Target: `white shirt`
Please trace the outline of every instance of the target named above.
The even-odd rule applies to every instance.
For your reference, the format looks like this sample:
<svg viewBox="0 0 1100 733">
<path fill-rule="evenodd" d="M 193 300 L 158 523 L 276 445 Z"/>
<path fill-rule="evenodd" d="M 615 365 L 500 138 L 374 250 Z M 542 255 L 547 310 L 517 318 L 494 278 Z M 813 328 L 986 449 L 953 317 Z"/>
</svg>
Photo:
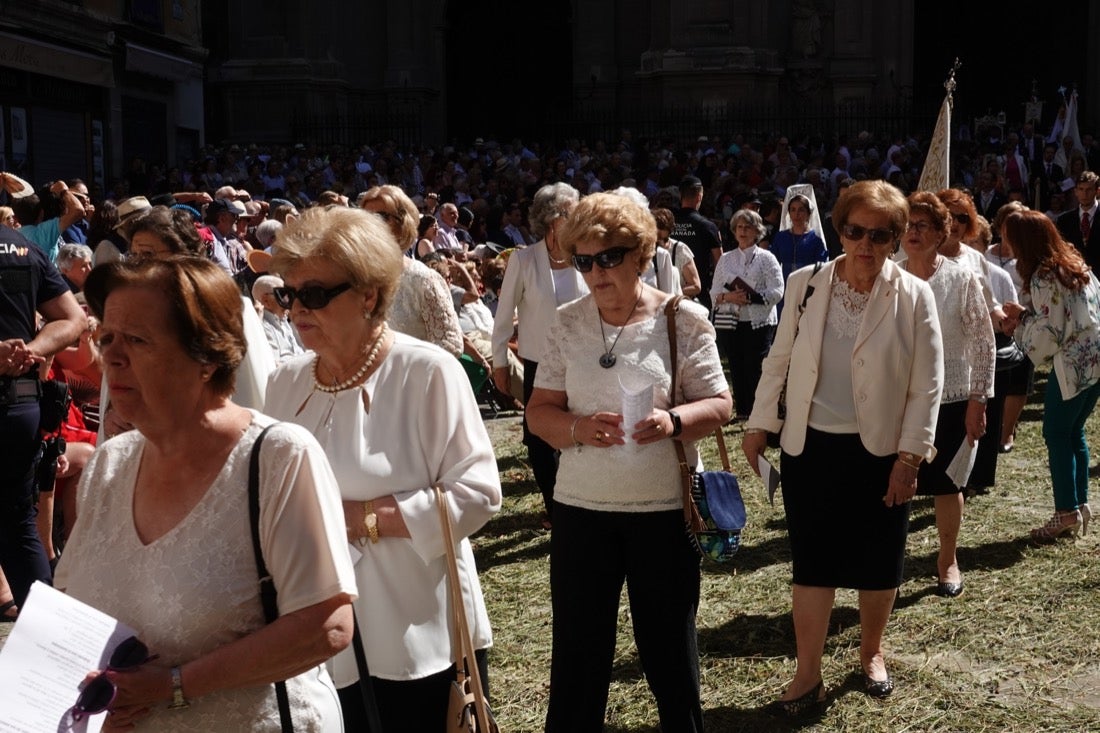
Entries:
<svg viewBox="0 0 1100 733">
<path fill-rule="evenodd" d="M 458 562 L 465 589 L 466 608 L 476 649 L 492 645 L 492 634 L 468 537 L 482 527 L 500 508 L 502 498 L 498 469 L 491 444 L 467 377 L 455 357 L 435 346 L 395 332 L 393 348 L 363 385 L 331 395 L 313 390 L 312 352 L 289 360 L 272 375 L 267 394 L 267 411 L 274 417 L 302 424 L 316 436 L 331 464 L 343 499 L 363 501 L 393 494 L 411 538 L 384 537 L 376 544 L 367 544 L 355 566 L 355 579 L 361 591 L 355 607 L 372 676 L 393 680 L 414 680 L 442 671 L 452 664 L 446 564 L 433 483 L 441 482 L 448 495 L 455 536 L 459 537 Z M 352 648 L 332 659 L 333 677 L 338 688 L 349 686 L 359 678 Z"/>
</svg>

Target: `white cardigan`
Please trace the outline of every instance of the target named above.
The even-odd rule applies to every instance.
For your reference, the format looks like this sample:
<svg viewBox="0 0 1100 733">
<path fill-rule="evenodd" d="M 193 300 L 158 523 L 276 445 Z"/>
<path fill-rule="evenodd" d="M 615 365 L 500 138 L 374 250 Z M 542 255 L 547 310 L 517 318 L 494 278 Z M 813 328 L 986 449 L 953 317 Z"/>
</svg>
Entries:
<svg viewBox="0 0 1100 733">
<path fill-rule="evenodd" d="M 910 452 L 930 460 L 935 456 L 934 438 L 943 380 L 942 342 L 934 296 L 927 283 L 907 273 L 888 259 L 875 281 L 851 358 L 851 379 L 859 433 L 865 449 L 879 457 L 901 451 Z M 838 258 L 813 273 L 813 265 L 792 273 L 787 283 L 787 299 L 772 348 L 763 363 L 753 411 L 746 428 L 761 428 L 771 432 L 781 432 L 780 445 L 790 456 L 803 453 L 809 415 L 818 380 L 818 371 L 834 272 Z M 778 417 L 778 400 L 786 383 L 786 420 Z M 814 289 L 799 320 L 799 305 L 811 284 Z"/>
<path fill-rule="evenodd" d="M 540 359 L 549 330 L 554 321 L 558 305 L 555 296 L 555 289 L 545 240 L 514 252 L 509 259 L 499 297 L 492 337 L 493 364 L 506 365 L 508 342 L 513 332 L 513 317 L 518 313 L 519 328 L 518 351 L 520 357 L 537 363 Z M 579 272 L 569 268 L 576 280 L 576 293 L 578 297 L 588 294 L 588 289 Z"/>
</svg>

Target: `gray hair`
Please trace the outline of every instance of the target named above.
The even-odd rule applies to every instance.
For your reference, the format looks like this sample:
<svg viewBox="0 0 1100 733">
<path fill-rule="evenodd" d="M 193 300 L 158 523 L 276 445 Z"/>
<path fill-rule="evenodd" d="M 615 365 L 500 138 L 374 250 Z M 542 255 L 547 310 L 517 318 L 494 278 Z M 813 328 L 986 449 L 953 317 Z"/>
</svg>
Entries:
<svg viewBox="0 0 1100 733">
<path fill-rule="evenodd" d="M 277 220 L 273 219 L 267 219 L 258 225 L 255 231 L 255 235 L 258 242 L 266 248 L 271 246 L 277 235 L 283 229 L 283 224 Z"/>
<path fill-rule="evenodd" d="M 550 224 L 554 219 L 567 216 L 580 198 L 580 193 L 575 187 L 563 182 L 559 182 L 541 187 L 535 194 L 528 215 L 529 224 L 533 235 L 541 240 L 544 236 Z"/>
<path fill-rule="evenodd" d="M 67 272 L 72 267 L 75 262 L 82 261 L 91 261 L 93 258 L 93 252 L 91 248 L 83 244 L 67 243 L 60 247 L 56 260 L 57 269 L 63 272 Z"/>
<path fill-rule="evenodd" d="M 740 209 L 733 214 L 730 221 L 730 231 L 736 234 L 736 226 L 739 221 L 744 220 L 756 229 L 757 233 L 756 242 L 759 242 L 765 235 L 767 231 L 762 218 L 758 213 L 750 209 Z"/>
<path fill-rule="evenodd" d="M 276 288 L 283 287 L 284 281 L 280 277 L 272 275 L 264 275 L 256 279 L 252 287 L 251 293 L 254 300 L 259 300 L 264 295 L 270 294 Z"/>
</svg>

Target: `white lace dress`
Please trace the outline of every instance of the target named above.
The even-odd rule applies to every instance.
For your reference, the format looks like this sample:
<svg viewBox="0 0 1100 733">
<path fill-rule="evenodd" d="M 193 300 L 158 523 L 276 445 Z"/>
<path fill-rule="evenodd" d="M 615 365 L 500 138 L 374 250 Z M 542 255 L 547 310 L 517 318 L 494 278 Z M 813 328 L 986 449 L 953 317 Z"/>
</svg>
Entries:
<svg viewBox="0 0 1100 733">
<path fill-rule="evenodd" d="M 132 511 L 135 484 L 146 440 L 136 429 L 103 443 L 88 464 L 79 487 L 80 517 L 56 573 L 55 586 L 133 627 L 162 665 L 181 665 L 264 627 L 247 505 L 248 463 L 253 442 L 272 419 L 254 412 L 253 420 L 203 498 L 176 527 L 147 545 L 136 534 Z M 332 472 L 317 441 L 299 426 L 284 424 L 269 431 L 262 448 L 260 466 L 261 542 L 267 566 L 275 581 L 281 615 L 294 612 L 341 594 L 357 595 L 347 546 L 342 508 Z M 192 699 L 187 710 L 156 709 L 138 725 L 138 731 L 277 731 L 281 730 L 273 684 L 213 693 Z M 333 685 L 323 664 L 287 681 L 295 731 L 342 731 L 341 714 Z"/>
</svg>

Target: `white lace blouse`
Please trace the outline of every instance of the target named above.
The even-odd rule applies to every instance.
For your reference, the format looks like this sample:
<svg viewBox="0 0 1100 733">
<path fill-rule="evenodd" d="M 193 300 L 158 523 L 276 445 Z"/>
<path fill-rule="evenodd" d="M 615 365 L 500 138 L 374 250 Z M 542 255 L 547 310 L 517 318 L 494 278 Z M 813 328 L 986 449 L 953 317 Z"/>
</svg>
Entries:
<svg viewBox="0 0 1100 733">
<path fill-rule="evenodd" d="M 57 571 L 55 586 L 135 628 L 162 665 L 181 665 L 265 626 L 259 594 L 246 494 L 251 449 L 262 428 L 273 420 L 254 412 L 253 419 L 203 498 L 175 528 L 145 545 L 134 528 L 132 507 L 136 480 L 147 439 L 136 430 L 121 434 L 100 446 L 85 469 L 79 488 L 79 518 Z M 284 424 L 272 429 L 265 438 L 260 461 L 261 547 L 277 589 L 280 614 L 292 613 L 343 593 L 355 598 L 356 586 L 347 549 L 343 513 L 333 474 L 318 443 L 301 427 Z M 138 725 L 138 731 L 280 731 L 279 717 L 273 684 L 216 692 L 193 699 L 186 710 L 155 709 Z M 296 731 L 341 731 L 342 722 L 333 684 L 322 665 L 287 681 Z"/>
<path fill-rule="evenodd" d="M 558 309 L 557 319 L 550 330 L 536 376 L 535 387 L 566 392 L 568 409 L 578 415 L 602 411 L 622 413 L 620 377 L 639 379 L 654 383 L 654 407 L 671 409 L 675 404 L 720 395 L 728 390 L 715 342 L 715 333 L 702 306 L 682 300 L 676 319 L 679 395 L 670 400 L 669 347 L 667 320 L 662 307 L 656 317 L 625 326 L 614 348 L 615 364 L 608 370 L 598 363 L 620 328 L 604 323 L 605 340 L 601 334 L 598 310 L 591 294 Z M 681 508 L 681 481 L 675 449 L 670 439 L 643 446 L 631 444 L 600 449 L 592 447 L 564 449 L 561 454 L 554 499 L 568 505 L 598 511 L 644 512 Z M 689 463 L 698 461 L 694 443 L 683 442 Z"/>
<path fill-rule="evenodd" d="M 944 379 L 941 404 L 967 400 L 971 394 L 993 397 L 996 346 L 986 300 L 980 280 L 973 270 L 948 258 L 941 258 L 939 266 L 927 281 L 933 292 L 936 302 L 943 343 Z M 900 265 L 908 271 L 908 260 Z"/>
<path fill-rule="evenodd" d="M 444 281 L 439 275 L 419 261 L 410 260 L 405 263 L 387 319 L 393 329 L 438 346 L 457 357 L 463 352 L 462 333 L 450 294 Z"/>
</svg>

